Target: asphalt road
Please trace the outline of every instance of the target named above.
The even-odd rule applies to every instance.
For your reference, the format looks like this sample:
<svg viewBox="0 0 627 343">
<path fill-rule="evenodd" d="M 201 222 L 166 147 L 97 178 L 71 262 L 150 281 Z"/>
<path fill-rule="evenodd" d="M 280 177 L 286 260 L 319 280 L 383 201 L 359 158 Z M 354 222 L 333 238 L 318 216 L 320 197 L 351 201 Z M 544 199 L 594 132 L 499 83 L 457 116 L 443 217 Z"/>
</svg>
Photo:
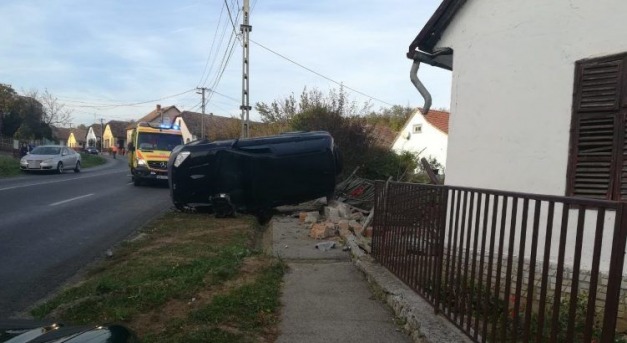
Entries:
<svg viewBox="0 0 627 343">
<path fill-rule="evenodd" d="M 143 223 L 171 207 L 167 185 L 136 187 L 132 185 L 125 158 L 109 159 L 106 165 L 85 169 L 79 174 L 70 170 L 62 174 L 28 174 L 16 178 L 0 179 L 0 319 L 9 318 L 24 311 L 38 301 L 48 296 L 89 263 L 104 256 L 106 250 L 135 232 Z"/>
</svg>

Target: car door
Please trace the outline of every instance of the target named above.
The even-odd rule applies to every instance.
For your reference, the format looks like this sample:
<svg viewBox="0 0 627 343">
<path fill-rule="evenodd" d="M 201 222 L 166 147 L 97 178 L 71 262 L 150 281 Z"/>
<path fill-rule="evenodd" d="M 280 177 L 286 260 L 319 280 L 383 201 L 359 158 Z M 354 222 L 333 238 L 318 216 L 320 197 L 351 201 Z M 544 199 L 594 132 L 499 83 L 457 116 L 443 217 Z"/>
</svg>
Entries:
<svg viewBox="0 0 627 343">
<path fill-rule="evenodd" d="M 63 163 L 66 169 L 67 168 L 72 168 L 74 167 L 76 163 L 76 159 L 74 154 L 66 147 L 64 148 L 63 149 Z"/>
</svg>

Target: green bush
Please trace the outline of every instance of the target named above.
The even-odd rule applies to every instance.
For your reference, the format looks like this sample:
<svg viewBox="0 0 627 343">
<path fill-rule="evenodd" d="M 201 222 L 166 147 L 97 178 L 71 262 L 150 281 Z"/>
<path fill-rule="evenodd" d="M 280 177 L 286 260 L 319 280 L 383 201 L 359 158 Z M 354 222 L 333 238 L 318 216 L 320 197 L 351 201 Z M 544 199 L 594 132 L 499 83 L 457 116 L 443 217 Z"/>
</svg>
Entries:
<svg viewBox="0 0 627 343">
<path fill-rule="evenodd" d="M 0 155 L 0 177 L 7 177 L 19 175 L 20 171 L 19 160 L 10 156 Z"/>
</svg>

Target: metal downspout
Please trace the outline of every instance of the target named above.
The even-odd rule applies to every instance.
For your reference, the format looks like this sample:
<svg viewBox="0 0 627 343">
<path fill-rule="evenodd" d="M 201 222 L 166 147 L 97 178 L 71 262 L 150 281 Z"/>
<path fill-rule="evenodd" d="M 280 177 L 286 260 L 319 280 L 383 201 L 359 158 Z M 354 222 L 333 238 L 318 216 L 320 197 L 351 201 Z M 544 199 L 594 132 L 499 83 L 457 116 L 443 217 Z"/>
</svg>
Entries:
<svg viewBox="0 0 627 343">
<path fill-rule="evenodd" d="M 451 70 L 452 66 L 435 59 L 439 56 L 444 55 L 449 55 L 453 53 L 453 50 L 449 48 L 444 48 L 434 52 L 432 55 L 421 51 L 412 51 L 407 54 L 407 57 L 413 60 L 413 63 L 410 72 L 410 80 L 424 99 L 425 102 L 423 106 L 420 110 L 423 115 L 427 114 L 432 104 L 432 96 L 426 88 L 418 78 L 419 63 L 424 62 L 430 65 L 446 69 Z"/>
<path fill-rule="evenodd" d="M 420 59 L 415 59 L 412 65 L 410 72 L 410 79 L 413 84 L 424 99 L 424 105 L 420 110 L 423 115 L 427 114 L 431 106 L 432 102 L 432 96 L 426 88 L 418 78 L 418 72 L 420 63 Z"/>
</svg>

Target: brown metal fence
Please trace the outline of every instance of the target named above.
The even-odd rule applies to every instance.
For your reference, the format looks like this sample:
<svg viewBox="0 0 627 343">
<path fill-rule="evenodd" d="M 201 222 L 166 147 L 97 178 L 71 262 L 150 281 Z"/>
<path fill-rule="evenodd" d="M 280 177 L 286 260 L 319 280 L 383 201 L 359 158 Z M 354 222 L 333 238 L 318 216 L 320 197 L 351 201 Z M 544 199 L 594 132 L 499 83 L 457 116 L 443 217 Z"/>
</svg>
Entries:
<svg viewBox="0 0 627 343">
<path fill-rule="evenodd" d="M 435 312 L 443 315 L 477 342 L 621 342 L 620 332 L 627 328 L 627 294 L 621 294 L 627 225 L 627 203 L 578 198 L 540 195 L 456 187 L 388 182 L 376 182 L 375 187 L 375 209 L 372 253 L 377 260 L 433 305 Z"/>
</svg>

